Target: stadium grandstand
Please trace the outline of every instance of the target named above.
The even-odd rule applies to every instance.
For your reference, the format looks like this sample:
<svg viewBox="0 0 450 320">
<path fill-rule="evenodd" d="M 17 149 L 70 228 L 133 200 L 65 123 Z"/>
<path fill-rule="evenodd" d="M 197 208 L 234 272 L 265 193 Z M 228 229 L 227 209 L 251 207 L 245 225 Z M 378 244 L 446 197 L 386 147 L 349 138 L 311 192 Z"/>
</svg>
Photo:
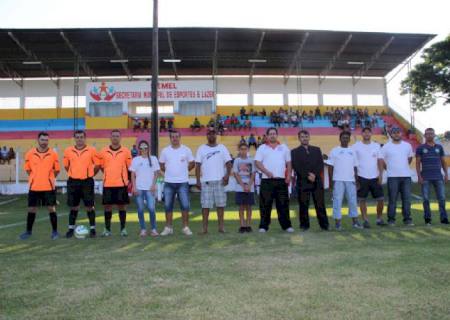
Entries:
<svg viewBox="0 0 450 320">
<path fill-rule="evenodd" d="M 424 46 L 435 35 L 429 34 L 253 29 L 209 28 L 161 28 L 159 39 L 160 56 L 159 111 L 161 130 L 159 148 L 168 144 L 168 129 L 173 126 L 183 134 L 183 143 L 195 150 L 205 139 L 205 128 L 210 122 L 223 127 L 223 134 L 219 139 L 233 154 L 241 136 L 263 137 L 265 129 L 274 125 L 279 126 L 281 139 L 291 147 L 298 145 L 297 134 L 299 128 L 306 128 L 312 133 L 312 143 L 321 146 L 325 153 L 338 143 L 337 135 L 343 126 L 349 126 L 358 138 L 361 127 L 372 126 L 375 140 L 383 144 L 387 139 L 386 129 L 393 125 L 400 126 L 411 143 L 416 146 L 420 139 L 411 129 L 411 124 L 390 108 L 386 87 L 386 75 Z M 0 30 L 0 147 L 14 148 L 15 158 L 0 166 L 0 181 L 5 185 L 23 182 L 26 190 L 26 174 L 20 165 L 25 151 L 35 145 L 36 134 L 41 131 L 49 131 L 52 146 L 58 150 L 61 157 L 63 149 L 73 143 L 71 138 L 74 130 L 85 129 L 90 143 L 99 148 L 108 144 L 110 129 L 120 129 L 124 138 L 122 143 L 130 148 L 140 140 L 149 140 L 148 123 L 150 116 L 150 89 L 152 28 L 121 28 L 117 29 L 22 29 Z M 67 177 L 63 170 L 58 179 L 63 182 Z M 197 119 L 200 128 L 191 128 Z"/>
</svg>

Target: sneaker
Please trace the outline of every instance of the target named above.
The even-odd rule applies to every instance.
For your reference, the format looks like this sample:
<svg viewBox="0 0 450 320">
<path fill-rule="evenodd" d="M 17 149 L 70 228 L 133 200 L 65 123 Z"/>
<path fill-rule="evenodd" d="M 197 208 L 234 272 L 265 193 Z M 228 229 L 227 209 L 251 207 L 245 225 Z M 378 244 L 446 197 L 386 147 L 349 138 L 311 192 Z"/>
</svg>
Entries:
<svg viewBox="0 0 450 320">
<path fill-rule="evenodd" d="M 364 227 L 362 228 L 369 229 L 370 229 L 370 225 L 369 221 L 366 220 L 364 221 L 362 226 Z"/>
<path fill-rule="evenodd" d="M 395 221 L 388 221 L 388 226 L 391 227 L 395 227 L 396 226 Z"/>
<path fill-rule="evenodd" d="M 336 222 L 335 227 L 336 231 L 342 231 L 343 229 L 341 223 L 342 222 Z"/>
<path fill-rule="evenodd" d="M 448 225 L 449 223 L 449 222 L 447 218 L 441 220 L 441 224 L 445 224 Z"/>
<path fill-rule="evenodd" d="M 51 239 L 53 240 L 57 240 L 59 237 L 59 233 L 56 231 L 52 231 L 51 235 Z"/>
<path fill-rule="evenodd" d="M 159 234 L 156 229 L 152 229 L 150 233 L 150 236 L 155 237 L 159 236 Z"/>
<path fill-rule="evenodd" d="M 405 221 L 404 224 L 406 226 L 410 227 L 414 226 L 414 222 L 413 224 L 412 220 L 407 220 L 409 221 Z"/>
<path fill-rule="evenodd" d="M 287 228 L 285 231 L 288 233 L 293 233 L 294 231 L 295 230 L 291 227 Z"/>
<path fill-rule="evenodd" d="M 246 228 L 246 232 L 250 233 L 254 230 L 251 229 L 253 228 L 249 226 Z"/>
<path fill-rule="evenodd" d="M 127 237 L 128 235 L 128 233 L 126 229 L 124 228 L 120 231 L 120 235 L 123 237 Z"/>
<path fill-rule="evenodd" d="M 431 219 L 424 219 L 426 225 L 429 225 L 427 224 L 431 225 Z"/>
<path fill-rule="evenodd" d="M 96 238 L 96 229 L 90 229 L 90 238 Z"/>
<path fill-rule="evenodd" d="M 182 233 L 187 236 L 191 236 L 193 234 L 189 227 L 187 226 L 182 229 Z"/>
<path fill-rule="evenodd" d="M 430 223 L 432 222 L 425 222 L 425 226 L 429 226 L 428 227 L 433 225 Z"/>
<path fill-rule="evenodd" d="M 358 229 L 364 229 L 364 226 L 359 223 L 361 222 L 357 221 L 353 223 L 352 226 L 353 228 Z"/>
<path fill-rule="evenodd" d="M 241 227 L 238 229 L 238 233 L 242 233 L 241 234 L 246 232 L 246 227 Z"/>
<path fill-rule="evenodd" d="M 259 228 L 259 233 L 266 233 L 267 231 L 267 230 L 263 228 Z"/>
<path fill-rule="evenodd" d="M 385 226 L 388 224 L 382 219 L 378 220 L 377 219 L 376 225 L 379 226 Z"/>
<path fill-rule="evenodd" d="M 67 239 L 72 238 L 74 235 L 74 229 L 69 229 L 66 234 L 67 235 L 65 235 Z"/>
<path fill-rule="evenodd" d="M 300 227 L 301 231 L 305 232 L 309 230 L 309 227 L 303 226 Z"/>
<path fill-rule="evenodd" d="M 105 229 L 102 234 L 102 237 L 108 237 L 112 236 L 112 232 L 108 230 Z"/>
<path fill-rule="evenodd" d="M 32 233 L 28 231 L 26 231 L 20 235 L 19 238 L 22 240 L 26 240 L 31 237 Z"/>
<path fill-rule="evenodd" d="M 172 235 L 173 233 L 173 228 L 167 227 L 168 226 L 164 227 L 164 230 L 159 234 L 162 236 Z"/>
<path fill-rule="evenodd" d="M 147 231 L 145 230 L 141 230 L 139 235 L 141 235 L 139 236 L 143 238 L 147 236 Z"/>
</svg>

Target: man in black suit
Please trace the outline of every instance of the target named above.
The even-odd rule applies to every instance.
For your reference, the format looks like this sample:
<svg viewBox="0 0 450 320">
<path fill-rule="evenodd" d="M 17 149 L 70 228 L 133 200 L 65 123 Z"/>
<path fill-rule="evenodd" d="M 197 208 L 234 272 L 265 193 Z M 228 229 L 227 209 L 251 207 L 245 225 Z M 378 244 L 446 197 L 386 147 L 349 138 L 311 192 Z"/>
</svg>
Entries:
<svg viewBox="0 0 450 320">
<path fill-rule="evenodd" d="M 328 230 L 329 225 L 324 198 L 324 188 L 322 174 L 323 174 L 324 164 L 321 149 L 318 147 L 309 145 L 310 137 L 309 131 L 302 130 L 297 134 L 301 145 L 291 151 L 292 165 L 293 169 L 297 176 L 296 183 L 298 193 L 300 228 L 305 231 L 309 229 L 310 225 L 308 210 L 309 206 L 310 195 L 312 195 L 319 224 L 322 230 Z"/>
</svg>

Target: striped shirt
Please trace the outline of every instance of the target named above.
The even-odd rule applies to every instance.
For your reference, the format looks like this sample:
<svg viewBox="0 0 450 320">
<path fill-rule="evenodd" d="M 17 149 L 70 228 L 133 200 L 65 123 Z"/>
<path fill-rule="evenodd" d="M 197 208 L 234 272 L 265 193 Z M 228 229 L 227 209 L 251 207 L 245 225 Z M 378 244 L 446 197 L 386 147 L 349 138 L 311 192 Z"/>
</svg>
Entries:
<svg viewBox="0 0 450 320">
<path fill-rule="evenodd" d="M 433 146 L 426 144 L 421 144 L 416 150 L 416 157 L 420 157 L 421 167 L 421 175 L 424 180 L 441 180 L 443 177 L 441 171 L 442 166 L 441 159 L 444 155 L 444 151 L 442 146 L 438 144 L 434 144 Z"/>
</svg>

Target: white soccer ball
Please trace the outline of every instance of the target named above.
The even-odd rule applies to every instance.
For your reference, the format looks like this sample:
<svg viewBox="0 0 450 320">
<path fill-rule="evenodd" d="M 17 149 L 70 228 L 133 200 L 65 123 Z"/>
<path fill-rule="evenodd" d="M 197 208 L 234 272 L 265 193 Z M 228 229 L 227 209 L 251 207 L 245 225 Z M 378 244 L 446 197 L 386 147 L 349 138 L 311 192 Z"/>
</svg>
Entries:
<svg viewBox="0 0 450 320">
<path fill-rule="evenodd" d="M 75 232 L 74 233 L 76 238 L 79 239 L 85 239 L 88 235 L 89 234 L 89 230 L 83 225 L 79 225 L 75 228 Z"/>
</svg>

